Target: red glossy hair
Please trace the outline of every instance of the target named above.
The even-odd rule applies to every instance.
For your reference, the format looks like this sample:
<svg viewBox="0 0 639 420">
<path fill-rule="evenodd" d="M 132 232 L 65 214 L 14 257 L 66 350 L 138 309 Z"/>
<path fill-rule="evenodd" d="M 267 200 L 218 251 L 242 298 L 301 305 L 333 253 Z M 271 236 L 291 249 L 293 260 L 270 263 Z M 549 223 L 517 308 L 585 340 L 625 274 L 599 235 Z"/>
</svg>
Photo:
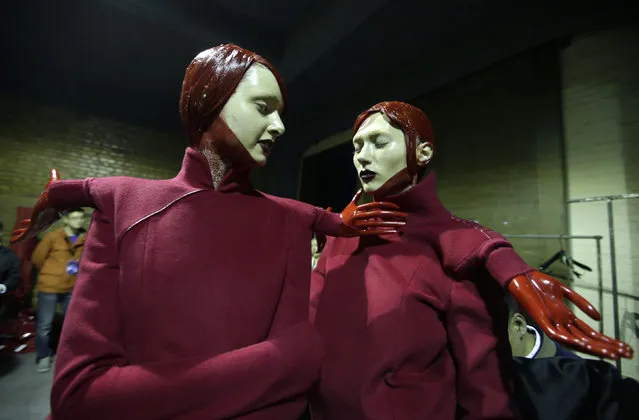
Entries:
<svg viewBox="0 0 639 420">
<path fill-rule="evenodd" d="M 252 64 L 258 63 L 267 67 L 275 77 L 280 88 L 285 105 L 287 101 L 285 86 L 281 77 L 271 63 L 257 54 L 233 44 L 222 44 L 199 53 L 191 62 L 186 70 L 182 86 L 179 105 L 180 117 L 188 135 L 191 146 L 198 146 L 203 132 L 207 131 L 218 116 L 226 103 L 235 91 L 237 87 Z"/>
<path fill-rule="evenodd" d="M 397 101 L 385 101 L 374 105 L 359 115 L 356 120 L 353 127 L 353 135 L 357 132 L 364 121 L 371 115 L 378 112 L 385 114 L 390 120 L 392 125 L 402 130 L 406 142 L 407 156 L 407 168 L 410 174 L 415 175 L 423 171 L 426 167 L 421 167 L 417 164 L 416 153 L 416 148 L 418 139 L 422 142 L 429 142 L 435 147 L 433 130 L 431 122 L 424 112 L 418 108 L 406 103 Z"/>
</svg>

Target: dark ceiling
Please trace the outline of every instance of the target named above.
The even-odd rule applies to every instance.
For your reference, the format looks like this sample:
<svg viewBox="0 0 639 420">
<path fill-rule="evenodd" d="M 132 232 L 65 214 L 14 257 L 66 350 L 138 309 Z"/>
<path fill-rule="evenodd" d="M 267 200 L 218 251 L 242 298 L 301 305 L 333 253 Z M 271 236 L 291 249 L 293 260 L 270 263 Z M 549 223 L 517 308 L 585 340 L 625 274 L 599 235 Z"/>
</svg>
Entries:
<svg viewBox="0 0 639 420">
<path fill-rule="evenodd" d="M 298 155 L 311 143 L 348 126 L 359 111 L 377 101 L 385 99 L 410 99 L 513 55 L 555 39 L 636 20 L 639 1 L 568 1 L 454 0 L 426 1 L 350 0 L 315 2 L 307 0 L 77 0 L 55 1 L 33 0 L 29 2 L 13 2 L 3 5 L 0 20 L 2 38 L 0 91 L 29 96 L 40 100 L 163 130 L 180 130 L 177 103 L 184 70 L 193 56 L 203 49 L 225 42 L 234 42 L 269 58 L 285 77 L 289 92 L 289 110 L 285 119 L 291 145 L 276 152 L 285 158 Z"/>
</svg>

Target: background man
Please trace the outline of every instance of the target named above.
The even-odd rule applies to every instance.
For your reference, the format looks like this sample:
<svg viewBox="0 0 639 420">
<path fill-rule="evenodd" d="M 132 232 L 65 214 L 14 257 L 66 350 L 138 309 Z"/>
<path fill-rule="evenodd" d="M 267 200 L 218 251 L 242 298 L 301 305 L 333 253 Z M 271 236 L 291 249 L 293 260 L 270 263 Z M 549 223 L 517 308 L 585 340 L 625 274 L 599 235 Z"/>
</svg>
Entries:
<svg viewBox="0 0 639 420">
<path fill-rule="evenodd" d="M 35 249 L 32 255 L 32 261 L 39 271 L 37 283 L 36 348 L 36 359 L 38 372 L 45 372 L 49 370 L 51 362 L 50 336 L 58 305 L 61 305 L 62 315 L 65 316 L 71 297 L 71 293 L 76 281 L 85 238 L 84 228 L 85 220 L 85 214 L 83 208 L 74 208 L 65 212 L 62 218 L 62 227 L 46 233 Z"/>
</svg>

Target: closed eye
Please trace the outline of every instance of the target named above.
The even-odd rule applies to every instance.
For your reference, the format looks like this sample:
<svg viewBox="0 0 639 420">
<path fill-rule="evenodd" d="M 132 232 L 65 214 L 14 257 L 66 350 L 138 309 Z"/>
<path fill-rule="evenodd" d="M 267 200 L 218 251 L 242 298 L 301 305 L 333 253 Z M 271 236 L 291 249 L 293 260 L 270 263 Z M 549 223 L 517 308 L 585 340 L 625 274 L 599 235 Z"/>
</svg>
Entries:
<svg viewBox="0 0 639 420">
<path fill-rule="evenodd" d="M 268 115 L 270 113 L 269 110 L 268 106 L 265 102 L 259 101 L 258 101 L 255 103 L 258 110 L 258 111 L 264 115 Z"/>
</svg>

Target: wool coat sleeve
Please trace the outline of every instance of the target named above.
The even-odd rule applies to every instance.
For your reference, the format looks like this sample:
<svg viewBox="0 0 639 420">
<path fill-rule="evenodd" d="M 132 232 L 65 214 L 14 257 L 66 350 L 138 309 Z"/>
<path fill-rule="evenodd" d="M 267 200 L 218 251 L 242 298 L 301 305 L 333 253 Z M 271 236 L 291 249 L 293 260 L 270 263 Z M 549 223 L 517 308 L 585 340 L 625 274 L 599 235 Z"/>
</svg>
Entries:
<svg viewBox="0 0 639 420">
<path fill-rule="evenodd" d="M 477 233 L 477 229 L 462 230 L 455 232 L 455 237 L 472 249 L 469 253 L 464 250 L 459 253 L 459 248 L 455 249 L 451 247 L 445 250 L 447 256 L 453 264 L 451 265 L 455 274 L 485 268 L 491 276 L 503 289 L 507 289 L 508 285 L 513 278 L 534 269 L 523 260 L 513 248 L 511 243 L 501 234 L 482 227 L 481 235 Z"/>
<path fill-rule="evenodd" d="M 51 251 L 52 243 L 52 238 L 50 234 L 51 233 L 47 233 L 37 245 L 31 257 L 32 264 L 39 270 L 41 269 L 45 262 L 48 256 Z"/>
</svg>

